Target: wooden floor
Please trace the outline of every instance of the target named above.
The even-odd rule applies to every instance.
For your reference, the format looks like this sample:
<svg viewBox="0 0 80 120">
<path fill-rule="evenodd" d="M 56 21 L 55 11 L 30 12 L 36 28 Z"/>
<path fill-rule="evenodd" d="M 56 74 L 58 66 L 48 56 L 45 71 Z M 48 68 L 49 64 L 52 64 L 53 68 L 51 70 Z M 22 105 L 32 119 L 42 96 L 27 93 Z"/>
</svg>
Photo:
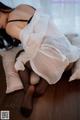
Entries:
<svg viewBox="0 0 80 120">
<path fill-rule="evenodd" d="M 64 73 L 61 80 L 56 84 L 52 86 L 50 86 L 44 96 L 41 97 L 37 99 L 35 97 L 34 103 L 34 107 L 32 115 L 28 118 L 23 117 L 20 112 L 20 108 L 22 100 L 24 94 L 23 90 L 18 91 L 7 95 L 5 94 L 6 86 L 5 75 L 4 73 L 2 63 L 0 58 L 0 110 L 10 110 L 10 120 L 80 120 L 80 81 L 78 80 L 69 83 L 68 80 L 68 79 L 70 75 L 70 71 L 66 73 Z"/>
</svg>

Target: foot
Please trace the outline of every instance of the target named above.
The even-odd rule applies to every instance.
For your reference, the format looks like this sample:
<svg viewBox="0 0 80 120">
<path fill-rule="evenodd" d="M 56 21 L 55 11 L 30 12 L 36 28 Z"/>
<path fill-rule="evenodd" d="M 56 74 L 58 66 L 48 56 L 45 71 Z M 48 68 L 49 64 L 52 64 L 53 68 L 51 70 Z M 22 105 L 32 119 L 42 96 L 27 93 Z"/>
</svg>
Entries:
<svg viewBox="0 0 80 120">
<path fill-rule="evenodd" d="M 36 96 L 38 97 L 43 95 L 46 91 L 48 87 L 48 83 L 43 79 L 39 81 L 41 82 L 36 86 L 35 95 Z"/>
<path fill-rule="evenodd" d="M 21 109 L 21 113 L 26 117 L 29 117 L 31 115 L 33 108 L 33 96 L 35 91 L 35 87 L 31 85 L 28 89 L 24 97 L 22 105 L 20 111 Z"/>
</svg>

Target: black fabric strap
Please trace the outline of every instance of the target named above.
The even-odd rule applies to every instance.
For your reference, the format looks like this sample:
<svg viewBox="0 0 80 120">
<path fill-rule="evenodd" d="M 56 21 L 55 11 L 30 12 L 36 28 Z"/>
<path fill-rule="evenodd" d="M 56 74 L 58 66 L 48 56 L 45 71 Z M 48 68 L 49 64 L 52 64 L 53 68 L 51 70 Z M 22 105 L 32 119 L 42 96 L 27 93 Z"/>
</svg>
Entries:
<svg viewBox="0 0 80 120">
<path fill-rule="evenodd" d="M 29 6 L 35 10 L 37 9 L 30 5 L 26 5 Z"/>
<path fill-rule="evenodd" d="M 10 22 L 20 21 L 24 22 L 28 22 L 28 20 L 23 20 L 19 19 L 16 19 L 12 20 L 8 20 L 8 24 Z"/>
<path fill-rule="evenodd" d="M 17 21 L 26 22 L 29 24 L 32 19 L 33 15 L 29 20 L 21 20 L 21 19 L 9 20 L 8 23 Z"/>
<path fill-rule="evenodd" d="M 33 16 L 28 20 L 27 21 L 28 25 L 31 21 L 33 17 Z"/>
</svg>

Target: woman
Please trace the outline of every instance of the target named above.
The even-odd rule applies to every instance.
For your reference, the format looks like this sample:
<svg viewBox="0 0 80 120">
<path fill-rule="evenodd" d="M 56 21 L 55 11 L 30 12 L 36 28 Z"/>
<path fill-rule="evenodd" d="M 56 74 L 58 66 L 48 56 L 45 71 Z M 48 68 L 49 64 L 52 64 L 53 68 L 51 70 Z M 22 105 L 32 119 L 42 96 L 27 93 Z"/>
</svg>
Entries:
<svg viewBox="0 0 80 120">
<path fill-rule="evenodd" d="M 15 9 L 13 9 L 7 6 L 0 2 L 0 28 L 2 29 L 6 29 L 7 33 L 17 40 L 20 41 L 19 38 L 19 33 L 21 30 L 22 29 L 23 29 L 25 25 L 29 24 L 30 20 L 31 22 L 32 16 L 33 16 L 36 9 L 31 6 L 27 5 L 21 5 L 19 6 Z M 31 67 L 30 67 L 29 63 L 26 63 L 25 65 L 25 69 L 24 71 L 20 71 L 20 69 L 18 72 L 22 81 L 24 88 L 25 94 L 22 102 L 21 111 L 25 116 L 29 116 L 31 114 L 33 105 L 33 95 L 39 96 L 43 94 L 48 86 L 48 83 L 41 78 L 40 82 L 38 83 L 40 84 L 34 85 L 36 86 L 30 84 L 30 75 L 31 73 L 33 78 L 31 79 L 34 79 L 34 75 L 35 75 L 32 71 Z M 19 52 L 16 56 L 16 58 L 18 57 L 21 52 L 23 52 L 23 50 Z"/>
<path fill-rule="evenodd" d="M 1 2 L 0 4 L 2 5 L 0 8 L 0 26 L 1 28 L 5 28 L 7 33 L 13 37 L 21 41 L 24 51 L 21 51 L 16 59 L 15 68 L 18 72 L 22 81 L 24 86 L 25 94 L 23 101 L 22 108 L 21 106 L 21 111 L 25 116 L 29 116 L 31 114 L 32 110 L 33 96 L 35 95 L 39 95 L 43 94 L 48 86 L 48 84 L 55 84 L 61 77 L 64 71 L 67 67 L 69 65 L 74 62 L 78 60 L 80 56 L 80 49 L 72 45 L 71 44 L 65 36 L 58 30 L 57 29 L 52 20 L 49 16 L 41 11 L 37 10 L 30 6 L 26 5 L 20 5 L 14 9 L 6 9 L 2 8 L 3 4 Z M 41 80 L 37 79 L 36 84 L 39 80 L 39 83 L 35 85 L 30 81 L 31 71 L 34 71 L 34 74 L 38 79 L 40 75 L 40 79 Z"/>
</svg>

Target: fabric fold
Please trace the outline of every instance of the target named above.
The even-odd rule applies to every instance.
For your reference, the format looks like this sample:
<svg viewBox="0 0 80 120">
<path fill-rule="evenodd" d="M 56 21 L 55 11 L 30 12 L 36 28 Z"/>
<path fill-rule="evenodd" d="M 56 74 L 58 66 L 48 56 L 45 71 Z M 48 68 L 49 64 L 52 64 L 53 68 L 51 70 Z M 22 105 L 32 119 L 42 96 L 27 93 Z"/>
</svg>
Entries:
<svg viewBox="0 0 80 120">
<path fill-rule="evenodd" d="M 50 16 L 46 14 L 39 11 L 36 11 L 32 19 L 32 20 L 28 26 L 25 26 L 24 30 L 23 28 L 20 34 L 20 39 L 22 43 L 24 51 L 24 53 L 19 56 L 15 64 L 15 66 L 18 64 L 18 67 L 15 67 L 16 69 L 17 70 L 22 69 L 23 71 L 24 67 L 24 64 L 28 61 L 30 61 L 31 66 L 34 72 L 38 75 L 43 78 L 50 84 L 55 84 L 61 77 L 64 71 L 69 64 L 74 62 L 78 60 L 80 57 L 80 49 L 74 45 L 72 45 L 68 39 L 64 36 L 64 34 L 59 31 L 53 21 Z"/>
</svg>

